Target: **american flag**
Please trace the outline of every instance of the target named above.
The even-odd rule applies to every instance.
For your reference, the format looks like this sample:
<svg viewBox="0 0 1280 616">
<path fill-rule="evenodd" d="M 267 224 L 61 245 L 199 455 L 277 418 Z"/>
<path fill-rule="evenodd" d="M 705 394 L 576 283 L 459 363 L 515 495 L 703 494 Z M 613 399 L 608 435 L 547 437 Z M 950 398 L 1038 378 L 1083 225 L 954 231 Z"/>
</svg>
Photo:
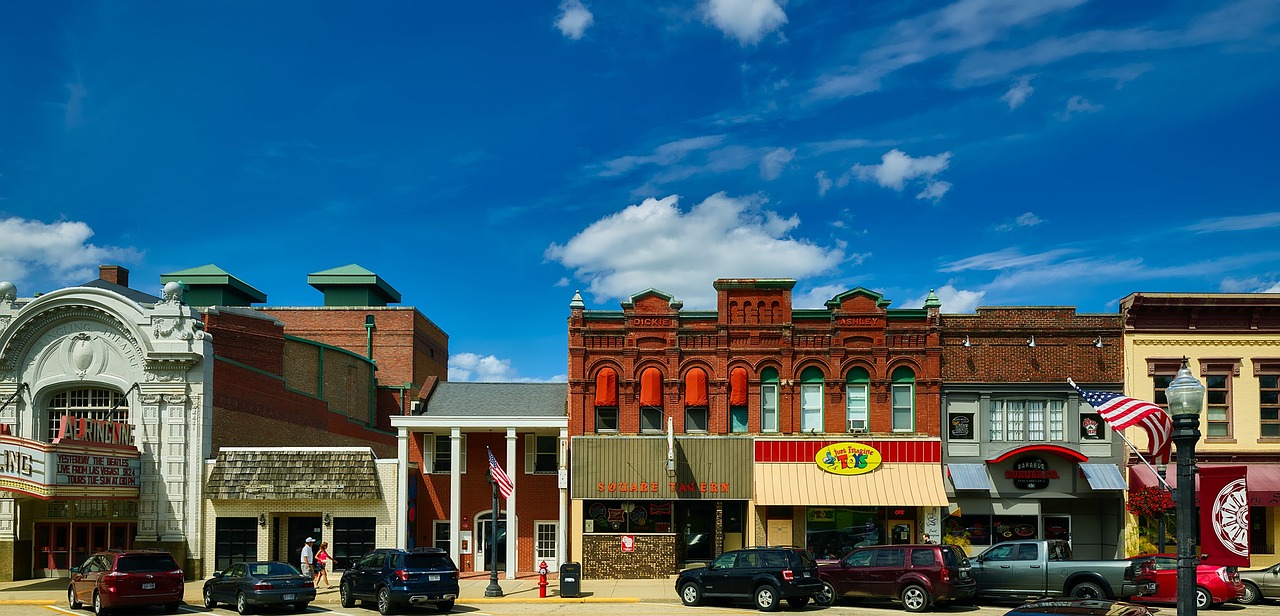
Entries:
<svg viewBox="0 0 1280 616">
<path fill-rule="evenodd" d="M 489 460 L 489 469 L 493 479 L 501 495 L 505 499 L 509 499 L 514 489 L 514 484 L 510 478 L 501 467 L 490 449 L 486 448 Z"/>
<path fill-rule="evenodd" d="M 1148 454 L 1153 456 L 1153 461 L 1160 464 L 1166 464 L 1170 461 L 1172 422 L 1171 418 L 1163 408 L 1153 403 L 1110 392 L 1083 390 L 1068 378 L 1068 381 L 1114 430 L 1122 430 L 1134 425 L 1140 425 L 1148 432 L 1150 442 Z"/>
</svg>

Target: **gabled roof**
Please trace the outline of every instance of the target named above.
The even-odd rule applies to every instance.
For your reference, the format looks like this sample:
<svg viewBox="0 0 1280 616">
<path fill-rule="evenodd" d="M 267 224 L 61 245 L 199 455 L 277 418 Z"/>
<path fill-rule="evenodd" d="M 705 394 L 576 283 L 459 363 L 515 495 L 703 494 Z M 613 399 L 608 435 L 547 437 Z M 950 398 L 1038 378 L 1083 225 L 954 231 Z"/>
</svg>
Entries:
<svg viewBox="0 0 1280 616">
<path fill-rule="evenodd" d="M 890 300 L 885 300 L 882 294 L 873 291 L 859 286 L 859 287 L 846 291 L 837 295 L 832 299 L 827 301 L 825 305 L 830 309 L 834 310 L 839 309 L 846 299 L 851 297 L 860 295 L 874 300 L 878 309 L 887 309 L 891 302 Z"/>
<path fill-rule="evenodd" d="M 331 287 L 359 287 L 368 288 L 385 302 L 400 303 L 402 295 L 379 276 L 371 271 L 356 264 L 347 265 L 307 275 L 308 284 L 322 292 Z"/>
<path fill-rule="evenodd" d="M 624 309 L 632 308 L 638 300 L 648 296 L 655 296 L 665 300 L 672 309 L 677 310 L 681 309 L 683 305 L 682 300 L 676 300 L 674 296 L 654 288 L 650 288 L 632 295 L 629 300 L 624 300 L 621 304 Z"/>
<path fill-rule="evenodd" d="M 382 498 L 372 449 L 366 448 L 223 448 L 217 456 L 205 489 L 205 497 L 214 500 L 375 500 Z"/>
<path fill-rule="evenodd" d="M 173 281 L 181 282 L 189 287 L 228 287 L 256 303 L 266 302 L 266 294 L 241 280 L 228 272 L 213 264 L 206 265 L 161 275 L 161 282 L 165 283 Z"/>
<path fill-rule="evenodd" d="M 419 414 L 425 416 L 471 416 L 475 417 L 496 416 L 552 417 L 567 417 L 567 383 L 487 383 L 465 382 L 439 382 Z"/>
</svg>

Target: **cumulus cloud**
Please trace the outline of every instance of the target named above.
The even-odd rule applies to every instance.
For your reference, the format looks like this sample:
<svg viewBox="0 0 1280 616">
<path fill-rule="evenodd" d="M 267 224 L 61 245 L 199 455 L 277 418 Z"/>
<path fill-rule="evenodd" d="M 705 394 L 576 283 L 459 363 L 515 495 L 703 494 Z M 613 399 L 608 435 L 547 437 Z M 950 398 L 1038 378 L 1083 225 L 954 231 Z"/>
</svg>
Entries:
<svg viewBox="0 0 1280 616">
<path fill-rule="evenodd" d="M 855 164 L 837 183 L 842 186 L 848 182 L 849 177 L 868 182 L 873 182 L 881 186 L 900 192 L 910 183 L 923 186 L 923 190 L 916 195 L 916 199 L 928 199 L 936 201 L 948 192 L 951 187 L 950 183 L 936 179 L 937 174 L 947 169 L 951 155 L 950 151 L 934 156 L 913 157 L 897 149 L 893 149 L 883 155 L 880 164 L 876 165 Z"/>
<path fill-rule="evenodd" d="M 766 35 L 780 28 L 787 23 L 787 17 L 779 2 L 775 0 L 706 0 L 702 6 L 703 19 L 723 32 L 727 36 L 735 39 L 744 46 L 757 44 Z"/>
<path fill-rule="evenodd" d="M 712 281 L 724 277 L 783 277 L 800 279 L 832 269 L 846 259 L 841 249 L 826 248 L 790 235 L 801 223 L 796 216 L 785 217 L 765 207 L 768 201 L 759 196 L 731 197 L 718 192 L 685 212 L 678 207 L 679 197 L 674 195 L 659 199 L 649 199 L 597 220 L 563 244 L 554 243 L 545 251 L 546 258 L 574 271 L 575 278 L 587 283 L 587 291 L 598 300 L 623 299 L 653 286 L 684 301 L 686 308 L 707 309 L 717 306 Z"/>
<path fill-rule="evenodd" d="M 141 260 L 141 252 L 131 247 L 98 246 L 87 242 L 95 233 L 85 222 L 63 221 L 51 223 L 11 217 L 0 220 L 0 279 L 18 284 L 29 282 L 57 287 L 84 282 L 96 277 L 97 266 L 107 263 L 129 264 Z"/>
<path fill-rule="evenodd" d="M 826 175 L 825 171 L 819 171 L 814 175 L 818 185 L 818 193 L 820 197 L 824 196 L 833 186 L 833 181 Z"/>
<path fill-rule="evenodd" d="M 580 40 L 585 32 L 593 23 L 593 15 L 587 7 L 579 0 L 563 0 L 559 6 L 560 11 L 555 22 L 555 27 L 566 37 L 573 40 Z"/>
<path fill-rule="evenodd" d="M 762 178 L 766 180 L 773 180 L 779 177 L 782 171 L 794 158 L 796 150 L 778 147 L 769 151 L 761 158 L 760 165 L 760 173 Z"/>
<path fill-rule="evenodd" d="M 448 380 L 455 382 L 563 382 L 567 381 L 567 375 L 563 374 L 553 376 L 548 379 L 536 379 L 518 376 L 516 371 L 512 368 L 510 360 L 499 358 L 493 355 L 483 355 L 467 352 L 450 355 L 448 363 Z"/>
<path fill-rule="evenodd" d="M 1021 77 L 1013 83 L 1001 98 L 1002 101 L 1006 102 L 1011 110 L 1015 109 L 1021 106 L 1030 95 L 1034 92 L 1034 88 L 1029 83 L 1035 75 L 1026 75 Z"/>
<path fill-rule="evenodd" d="M 958 289 L 953 284 L 947 284 L 933 291 L 941 303 L 941 312 L 946 313 L 970 313 L 975 311 L 985 295 L 985 291 L 974 291 Z M 926 294 L 903 303 L 904 307 L 911 308 L 922 307 L 929 296 Z"/>
<path fill-rule="evenodd" d="M 1102 106 L 1094 104 L 1082 96 L 1076 95 L 1069 99 L 1061 116 L 1063 120 L 1069 120 L 1074 114 L 1094 112 L 1101 110 Z"/>
</svg>

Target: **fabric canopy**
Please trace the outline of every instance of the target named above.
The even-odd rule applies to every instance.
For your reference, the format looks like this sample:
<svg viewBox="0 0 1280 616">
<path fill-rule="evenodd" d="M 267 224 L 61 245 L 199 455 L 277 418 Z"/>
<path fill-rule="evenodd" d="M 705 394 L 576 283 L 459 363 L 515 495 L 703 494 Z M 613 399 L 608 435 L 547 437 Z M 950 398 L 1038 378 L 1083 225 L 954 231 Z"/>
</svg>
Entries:
<svg viewBox="0 0 1280 616">
<path fill-rule="evenodd" d="M 1123 476 L 1116 464 L 1090 463 L 1081 463 L 1080 467 L 1087 481 L 1093 490 L 1126 490 L 1127 486 Z"/>
<path fill-rule="evenodd" d="M 656 368 L 651 367 L 644 370 L 641 375 L 640 392 L 640 406 L 662 406 L 662 376 L 660 371 Z"/>
<path fill-rule="evenodd" d="M 824 472 L 817 464 L 809 463 L 776 463 L 756 464 L 754 471 L 754 492 L 757 505 L 910 506 L 946 506 L 949 502 L 944 489 L 942 475 L 936 464 L 908 463 L 886 463 L 870 473 L 850 476 Z"/>
<path fill-rule="evenodd" d="M 706 372 L 699 368 L 694 368 L 687 373 L 686 378 L 686 396 L 685 405 L 691 407 L 704 407 L 708 405 L 707 375 Z"/>
<path fill-rule="evenodd" d="M 985 464 L 967 463 L 947 463 L 947 472 L 956 490 L 991 490 L 991 485 Z"/>
<path fill-rule="evenodd" d="M 597 374 L 596 381 L 595 402 L 595 406 L 600 407 L 616 407 L 618 404 L 617 387 L 617 374 L 612 368 L 603 368 Z"/>
<path fill-rule="evenodd" d="M 746 406 L 748 398 L 748 377 L 747 370 L 741 367 L 737 367 L 732 370 L 730 374 L 730 398 L 729 402 L 730 406 Z"/>
</svg>

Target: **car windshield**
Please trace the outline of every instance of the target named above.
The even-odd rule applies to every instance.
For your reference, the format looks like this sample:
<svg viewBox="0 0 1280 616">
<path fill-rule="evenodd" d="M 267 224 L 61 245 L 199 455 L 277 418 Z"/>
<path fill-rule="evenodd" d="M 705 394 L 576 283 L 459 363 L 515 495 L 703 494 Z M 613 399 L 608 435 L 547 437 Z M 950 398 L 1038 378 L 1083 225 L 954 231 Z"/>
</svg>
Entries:
<svg viewBox="0 0 1280 616">
<path fill-rule="evenodd" d="M 411 554 L 405 554 L 405 568 L 412 569 L 452 569 L 453 566 L 447 555 L 441 554 Z"/>
<path fill-rule="evenodd" d="M 256 563 L 249 565 L 249 574 L 258 577 L 277 576 L 300 575 L 298 570 L 287 564 L 278 562 L 272 562 L 270 563 Z"/>
<path fill-rule="evenodd" d="M 145 572 L 172 571 L 180 569 L 169 554 L 139 554 L 121 556 L 116 565 L 116 570 L 120 572 Z"/>
</svg>

